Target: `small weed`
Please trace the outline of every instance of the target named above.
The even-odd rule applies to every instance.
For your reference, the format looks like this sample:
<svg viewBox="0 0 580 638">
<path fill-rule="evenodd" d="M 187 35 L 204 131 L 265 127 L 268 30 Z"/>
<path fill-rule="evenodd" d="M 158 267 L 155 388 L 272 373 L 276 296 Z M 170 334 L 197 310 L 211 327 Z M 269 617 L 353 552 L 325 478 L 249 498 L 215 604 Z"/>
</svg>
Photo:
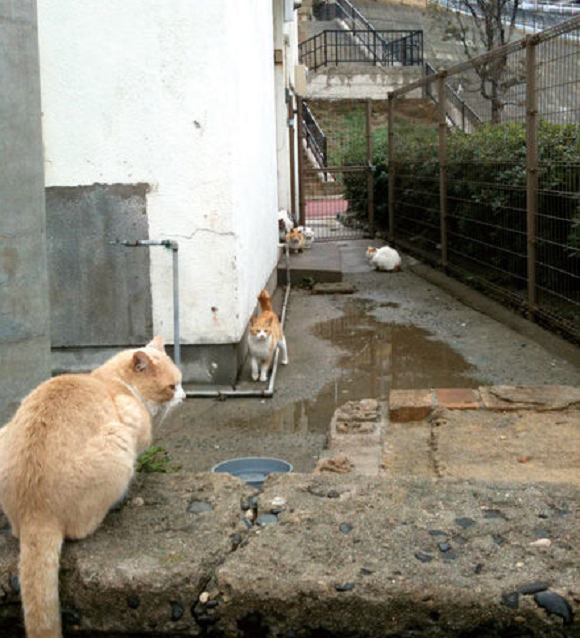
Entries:
<svg viewBox="0 0 580 638">
<path fill-rule="evenodd" d="M 136 472 L 153 473 L 172 473 L 177 471 L 179 467 L 171 465 L 171 460 L 167 451 L 162 446 L 150 446 L 141 454 L 136 463 Z"/>
<path fill-rule="evenodd" d="M 304 277 L 299 285 L 299 287 L 304 289 L 311 290 L 314 286 L 316 284 L 316 280 L 312 277 Z"/>
</svg>

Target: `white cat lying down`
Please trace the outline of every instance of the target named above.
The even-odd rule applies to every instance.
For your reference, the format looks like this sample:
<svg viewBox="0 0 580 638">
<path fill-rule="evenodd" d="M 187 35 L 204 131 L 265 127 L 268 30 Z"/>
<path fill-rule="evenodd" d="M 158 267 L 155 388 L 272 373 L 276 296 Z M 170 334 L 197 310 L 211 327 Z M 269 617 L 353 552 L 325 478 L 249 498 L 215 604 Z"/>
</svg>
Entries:
<svg viewBox="0 0 580 638">
<path fill-rule="evenodd" d="M 371 247 L 367 247 L 366 256 L 369 260 L 371 264 L 376 270 L 387 271 L 391 271 L 395 272 L 400 270 L 402 261 L 398 252 L 394 249 L 388 246 L 385 246 L 378 249 Z"/>
</svg>

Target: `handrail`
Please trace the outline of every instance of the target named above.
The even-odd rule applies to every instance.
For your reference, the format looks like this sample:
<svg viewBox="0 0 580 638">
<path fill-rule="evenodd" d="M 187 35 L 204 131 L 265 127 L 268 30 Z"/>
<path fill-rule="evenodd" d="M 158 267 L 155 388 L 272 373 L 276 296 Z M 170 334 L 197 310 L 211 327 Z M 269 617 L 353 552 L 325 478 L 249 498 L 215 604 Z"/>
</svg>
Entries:
<svg viewBox="0 0 580 638">
<path fill-rule="evenodd" d="M 302 101 L 302 116 L 303 136 L 306 141 L 307 146 L 313 154 L 319 167 L 327 167 L 327 138 L 305 101 Z"/>
<path fill-rule="evenodd" d="M 301 62 L 315 71 L 320 67 L 347 62 L 354 63 L 367 63 L 388 66 L 400 65 L 404 66 L 423 65 L 423 30 L 382 30 L 378 31 L 374 29 L 353 31 L 341 29 L 332 30 L 327 29 L 303 41 L 299 46 L 299 56 Z"/>
<path fill-rule="evenodd" d="M 461 123 L 457 122 L 453 112 L 447 112 L 446 116 L 454 127 L 463 131 L 466 131 L 467 120 L 472 128 L 481 123 L 482 119 L 476 112 L 452 87 L 449 83 L 445 83 L 445 87 L 448 94 L 447 98 L 451 98 L 450 100 L 461 114 Z M 432 92 L 431 88 L 432 84 L 430 83 L 425 86 L 425 95 L 433 100 L 437 105 L 438 101 L 437 94 Z M 425 65 L 425 77 L 437 74 L 437 70 L 428 61 Z"/>
</svg>

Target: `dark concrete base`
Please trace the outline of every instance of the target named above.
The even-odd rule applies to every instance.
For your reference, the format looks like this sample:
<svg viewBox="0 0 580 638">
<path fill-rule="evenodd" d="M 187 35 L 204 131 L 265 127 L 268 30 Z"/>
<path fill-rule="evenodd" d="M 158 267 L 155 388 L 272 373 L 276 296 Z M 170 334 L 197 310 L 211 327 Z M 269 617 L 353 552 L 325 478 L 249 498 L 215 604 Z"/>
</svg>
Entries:
<svg viewBox="0 0 580 638">
<path fill-rule="evenodd" d="M 200 386 L 234 386 L 247 355 L 247 347 L 248 327 L 239 342 L 227 344 L 181 344 L 181 366 L 184 384 Z M 53 348 L 51 354 L 51 366 L 53 376 L 65 373 L 79 373 L 90 372 L 123 349 L 137 347 L 133 345 L 114 347 L 81 347 Z M 274 269 L 265 287 L 273 295 L 277 284 L 277 271 Z M 173 346 L 169 345 L 165 347 L 170 357 L 174 356 Z M 258 303 L 256 298 L 256 308 Z"/>
<path fill-rule="evenodd" d="M 332 283 L 342 281 L 341 257 L 338 242 L 327 242 L 323 243 L 314 243 L 311 248 L 301 253 L 290 254 L 290 277 L 292 285 L 300 285 L 305 280 L 314 280 L 314 282 Z M 280 283 L 286 283 L 287 279 L 286 256 L 283 254 L 278 264 L 278 276 Z"/>
</svg>

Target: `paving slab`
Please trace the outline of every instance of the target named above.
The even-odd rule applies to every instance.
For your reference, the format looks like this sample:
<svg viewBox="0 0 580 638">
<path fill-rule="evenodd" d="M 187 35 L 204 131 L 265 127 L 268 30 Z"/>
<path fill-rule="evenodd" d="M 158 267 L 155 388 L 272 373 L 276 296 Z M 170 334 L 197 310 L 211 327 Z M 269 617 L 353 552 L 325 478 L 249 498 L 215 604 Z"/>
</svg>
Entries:
<svg viewBox="0 0 580 638">
<path fill-rule="evenodd" d="M 305 279 L 323 283 L 333 283 L 342 281 L 342 272 L 339 248 L 337 242 L 315 242 L 310 249 L 306 249 L 301 253 L 292 253 L 290 257 L 291 283 L 299 286 Z M 283 253 L 278 264 L 278 282 L 286 284 L 286 257 Z"/>
<path fill-rule="evenodd" d="M 352 475 L 336 476 L 321 474 L 313 476 L 290 475 L 268 479 L 259 498 L 258 512 L 277 510 L 277 523 L 250 532 L 248 542 L 218 568 L 213 586 L 228 603 L 217 625 L 228 635 L 241 620 L 232 610 L 244 607 L 246 626 L 261 636 L 432 636 L 469 637 L 530 636 L 545 637 L 571 635 L 579 629 L 577 613 L 572 625 L 564 625 L 564 618 L 547 614 L 530 595 L 518 595 L 518 589 L 542 580 L 547 588 L 577 612 L 578 569 L 574 562 L 574 547 L 579 541 L 573 518 L 577 509 L 577 493 L 562 485 L 518 485 L 465 481 L 438 481 L 414 479 L 383 480 Z M 552 539 L 548 549 L 533 544 L 541 527 L 541 535 Z"/>
<path fill-rule="evenodd" d="M 417 636 L 464 638 L 468 636 L 528 636 L 552 638 L 578 635 L 578 566 L 575 551 L 580 540 L 576 520 L 579 507 L 577 486 L 566 484 L 437 480 L 412 477 L 384 478 L 357 475 L 297 474 L 270 476 L 254 504 L 246 484 L 226 475 L 184 473 L 138 477 L 125 507 L 111 514 L 93 537 L 64 545 L 60 589 L 67 636 L 81 635 L 104 638 L 214 635 L 225 637 L 278 636 L 316 637 Z M 4 638 L 20 637 L 16 540 L 4 532 L 0 537 L 0 634 Z M 531 594 L 546 591 L 540 602 L 570 611 L 570 615 L 547 614 Z"/>
<path fill-rule="evenodd" d="M 410 423 L 389 422 L 385 430 L 383 463 L 385 476 L 395 478 L 403 473 L 418 476 L 493 480 L 499 477 L 503 480 L 534 483 L 544 481 L 578 483 L 580 462 L 580 410 L 534 412 L 529 410 L 512 411 L 503 413 L 483 410 L 447 410 L 437 409 L 430 418 Z"/>
</svg>

